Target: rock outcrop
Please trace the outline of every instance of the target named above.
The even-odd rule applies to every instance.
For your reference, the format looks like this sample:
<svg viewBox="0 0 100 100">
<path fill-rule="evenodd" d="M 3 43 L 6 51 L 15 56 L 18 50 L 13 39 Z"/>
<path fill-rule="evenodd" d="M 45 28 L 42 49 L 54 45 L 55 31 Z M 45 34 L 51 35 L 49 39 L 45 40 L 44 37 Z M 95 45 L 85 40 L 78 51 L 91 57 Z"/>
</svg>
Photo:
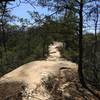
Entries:
<svg viewBox="0 0 100 100">
<path fill-rule="evenodd" d="M 58 42 L 54 42 L 54 44 L 49 47 L 50 56 L 46 59 L 48 60 L 36 61 L 34 61 L 23 65 L 11 72 L 7 74 L 0 78 L 0 100 L 95 100 L 97 99 L 93 97 L 93 95 L 81 87 L 81 85 L 79 84 L 77 72 L 77 64 L 73 63 L 70 61 L 65 60 L 61 58 L 60 52 L 58 51 L 58 47 L 61 46 L 62 46 L 62 44 Z"/>
</svg>

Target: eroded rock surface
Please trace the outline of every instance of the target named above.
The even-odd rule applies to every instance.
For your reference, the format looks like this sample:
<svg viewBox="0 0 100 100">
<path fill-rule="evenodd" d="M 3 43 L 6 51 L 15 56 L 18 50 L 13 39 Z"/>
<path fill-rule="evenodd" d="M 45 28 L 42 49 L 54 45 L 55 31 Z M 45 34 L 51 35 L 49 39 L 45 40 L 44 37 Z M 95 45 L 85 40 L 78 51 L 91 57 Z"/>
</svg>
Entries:
<svg viewBox="0 0 100 100">
<path fill-rule="evenodd" d="M 0 100 L 95 100 L 91 94 L 83 89 L 81 87 L 78 81 L 77 68 L 77 64 L 71 62 L 66 60 L 62 59 L 59 50 L 58 52 L 58 47 L 63 45 L 61 44 L 63 43 L 56 42 L 55 41 L 53 45 L 50 45 L 49 50 L 50 53 L 48 58 L 47 59 L 47 60 L 38 61 L 34 61 L 23 65 L 11 72 L 3 76 L 0 80 Z M 47 89 L 46 87 L 47 85 Z M 55 77 L 52 77 L 53 76 Z"/>
</svg>

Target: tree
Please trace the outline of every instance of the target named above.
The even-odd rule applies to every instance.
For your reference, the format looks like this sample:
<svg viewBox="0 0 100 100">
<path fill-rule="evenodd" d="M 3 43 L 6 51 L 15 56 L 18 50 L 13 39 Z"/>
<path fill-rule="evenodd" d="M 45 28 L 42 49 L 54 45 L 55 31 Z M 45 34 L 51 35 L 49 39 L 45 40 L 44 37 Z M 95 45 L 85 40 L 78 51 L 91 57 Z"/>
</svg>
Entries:
<svg viewBox="0 0 100 100">
<path fill-rule="evenodd" d="M 0 15 L 0 20 L 1 26 L 0 27 L 1 31 L 0 29 L 2 35 L 1 36 L 1 41 L 2 39 L 1 43 L 3 47 L 5 52 L 6 59 L 7 61 L 7 50 L 6 41 L 7 39 L 5 30 L 5 26 L 7 22 L 6 17 L 7 15 L 8 17 L 8 12 L 6 8 L 7 4 L 7 2 L 4 2 L 0 3 L 0 9 L 1 7 L 0 11 L 1 17 Z"/>
<path fill-rule="evenodd" d="M 92 85 L 93 85 L 97 88 L 99 88 L 99 83 L 100 85 L 99 78 L 99 71 L 98 62 L 98 58 L 100 55 L 98 53 L 98 47 L 99 49 L 98 45 L 99 41 L 98 39 L 98 35 L 99 21 L 99 7 L 98 2 L 95 1 L 93 5 L 92 3 L 92 7 L 91 5 L 88 15 L 89 13 L 87 20 L 87 21 L 91 21 L 91 24 L 94 26 L 92 28 L 94 29 L 93 32 L 94 30 L 93 34 L 93 38 L 91 42 L 87 44 L 93 45 L 89 48 L 93 48 L 89 51 L 92 51 L 90 52 L 92 57 L 88 58 L 92 61 L 90 62 L 92 63 L 88 62 L 88 67 L 89 65 L 90 64 L 91 64 L 91 68 L 90 68 L 93 73 L 93 75 L 90 75 L 94 78 L 90 80 L 94 81 L 93 82 Z"/>
<path fill-rule="evenodd" d="M 79 0 L 81 1 L 77 0 L 63 0 L 57 1 L 59 0 L 53 0 L 53 2 L 55 2 L 54 5 L 50 6 L 52 5 L 49 5 L 54 3 L 49 3 L 52 1 L 50 0 L 48 0 L 48 4 L 47 2 L 43 2 L 42 0 L 42 3 L 40 2 L 40 5 L 41 3 L 44 7 L 49 6 L 50 7 L 51 6 L 51 10 L 53 7 L 55 11 L 56 8 L 57 10 L 60 9 L 60 12 L 65 10 L 67 12 L 71 10 L 72 11 L 76 11 L 76 15 L 78 12 L 79 16 L 78 15 L 79 19 L 79 65 L 78 69 L 79 77 L 81 83 L 83 87 L 89 90 L 89 91 L 100 99 L 99 95 L 98 95 L 89 88 L 86 84 L 83 73 L 83 26 L 84 24 L 83 19 L 84 19 L 83 15 L 84 11 L 84 8 L 89 2 L 90 4 L 94 2 L 98 2 L 98 0 L 97 1 L 89 0 L 85 1 L 87 0 Z M 97 27 L 96 25 L 95 29 Z M 95 32 L 96 34 L 96 29 Z M 41 1 L 41 0 L 38 0 L 40 1 Z M 78 8 L 79 6 L 79 10 Z M 96 39 L 96 36 L 95 37 Z"/>
<path fill-rule="evenodd" d="M 0 0 L 0 3 L 5 2 L 14 1 L 16 0 Z"/>
<path fill-rule="evenodd" d="M 80 81 L 83 87 L 87 89 L 93 94 L 100 99 L 100 96 L 94 92 L 93 91 L 92 89 L 91 89 L 86 85 L 83 73 L 83 42 L 82 44 L 83 38 L 83 7 L 84 3 L 83 0 L 80 0 L 80 7 L 79 14 L 80 18 L 79 29 L 79 68 L 78 69 Z M 98 18 L 98 14 L 97 17 L 96 23 L 95 26 L 96 24 L 95 31 L 95 38 L 97 41 L 96 30 Z M 98 8 L 97 7 L 97 9 L 98 9 Z M 96 45 L 96 44 L 95 43 L 95 45 Z M 95 48 L 96 50 L 96 47 Z M 95 50 L 95 52 L 96 52 L 96 51 Z"/>
</svg>

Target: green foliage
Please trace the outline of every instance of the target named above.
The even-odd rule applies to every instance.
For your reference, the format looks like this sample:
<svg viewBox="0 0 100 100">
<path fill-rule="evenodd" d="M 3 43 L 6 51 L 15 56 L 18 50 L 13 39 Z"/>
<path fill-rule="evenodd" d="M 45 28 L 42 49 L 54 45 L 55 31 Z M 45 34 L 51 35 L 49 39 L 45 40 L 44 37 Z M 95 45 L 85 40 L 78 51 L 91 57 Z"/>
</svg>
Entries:
<svg viewBox="0 0 100 100">
<path fill-rule="evenodd" d="M 45 16 L 45 20 L 42 22 L 40 19 L 41 16 L 40 16 L 38 12 L 34 12 L 34 13 L 29 12 L 31 15 L 33 21 L 34 19 L 37 23 L 38 22 L 36 26 L 32 27 L 26 27 L 30 22 L 26 19 L 20 18 L 19 21 L 21 24 L 20 26 L 14 25 L 7 25 L 7 33 L 6 33 L 8 38 L 6 43 L 7 45 L 7 51 L 5 52 L 1 44 L 1 47 L 0 45 L 1 51 L 0 66 L 2 66 L 0 72 L 4 74 L 14 69 L 20 65 L 21 65 L 28 62 L 40 59 L 46 59 L 46 58 L 48 55 L 48 47 L 53 41 L 57 41 L 66 42 L 66 43 L 68 46 L 65 51 L 65 49 L 64 49 L 62 54 L 67 57 L 68 55 L 68 58 L 72 58 L 72 57 L 76 56 L 77 49 L 77 28 L 76 20 L 77 22 L 77 17 L 74 13 L 69 11 L 66 15 L 65 13 L 64 16 L 60 16 L 55 19 L 56 16 L 52 17 Z M 36 21 L 37 18 L 41 22 Z M 72 48 L 71 50 L 68 48 Z M 6 58 L 7 55 L 7 60 Z M 74 51 L 75 49 L 76 51 Z"/>
<path fill-rule="evenodd" d="M 6 44 L 7 44 L 7 51 L 5 52 L 1 44 L 0 46 L 0 50 L 2 51 L 0 51 L 1 55 L 0 60 L 0 70 L 1 74 L 4 74 L 12 70 L 25 63 L 36 60 L 41 59 L 45 59 L 47 57 L 48 53 L 48 47 L 51 42 L 52 41 L 50 36 L 45 32 L 44 28 L 39 30 L 40 29 L 37 29 L 41 27 L 37 27 L 35 28 L 29 28 L 27 31 L 23 30 L 25 31 L 20 30 L 20 29 L 13 32 L 13 30 L 11 33 L 7 33 L 8 37 L 8 40 Z M 6 57 L 7 55 L 7 59 Z"/>
<path fill-rule="evenodd" d="M 83 47 L 84 51 L 83 62 L 83 67 L 85 68 L 83 68 L 85 79 L 86 77 L 87 82 L 96 88 L 100 90 L 100 77 L 99 79 L 100 71 L 100 65 L 99 67 L 100 63 L 100 46 L 99 48 L 100 43 L 99 34 L 97 36 L 97 40 L 95 43 L 95 38 L 94 34 L 85 34 L 83 40 L 83 45 L 84 43 Z M 96 44 L 96 49 L 95 47 Z"/>
<path fill-rule="evenodd" d="M 61 51 L 61 53 L 62 57 L 68 60 L 70 60 L 77 63 L 78 61 L 78 52 L 73 50 L 73 49 L 70 48 L 68 49 L 67 50 L 62 48 L 60 51 Z"/>
</svg>

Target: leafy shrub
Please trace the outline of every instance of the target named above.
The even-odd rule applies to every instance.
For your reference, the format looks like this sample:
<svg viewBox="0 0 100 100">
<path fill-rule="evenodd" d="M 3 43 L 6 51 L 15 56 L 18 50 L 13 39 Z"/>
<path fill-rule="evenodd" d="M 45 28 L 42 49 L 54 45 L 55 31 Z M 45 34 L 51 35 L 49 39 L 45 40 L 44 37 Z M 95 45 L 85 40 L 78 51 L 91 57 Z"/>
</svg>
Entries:
<svg viewBox="0 0 100 100">
<path fill-rule="evenodd" d="M 66 50 L 67 49 L 61 48 L 60 47 L 61 56 L 66 59 L 69 60 L 70 60 L 77 63 L 78 61 L 78 52 L 73 50 L 73 49 L 70 48 Z"/>
</svg>

